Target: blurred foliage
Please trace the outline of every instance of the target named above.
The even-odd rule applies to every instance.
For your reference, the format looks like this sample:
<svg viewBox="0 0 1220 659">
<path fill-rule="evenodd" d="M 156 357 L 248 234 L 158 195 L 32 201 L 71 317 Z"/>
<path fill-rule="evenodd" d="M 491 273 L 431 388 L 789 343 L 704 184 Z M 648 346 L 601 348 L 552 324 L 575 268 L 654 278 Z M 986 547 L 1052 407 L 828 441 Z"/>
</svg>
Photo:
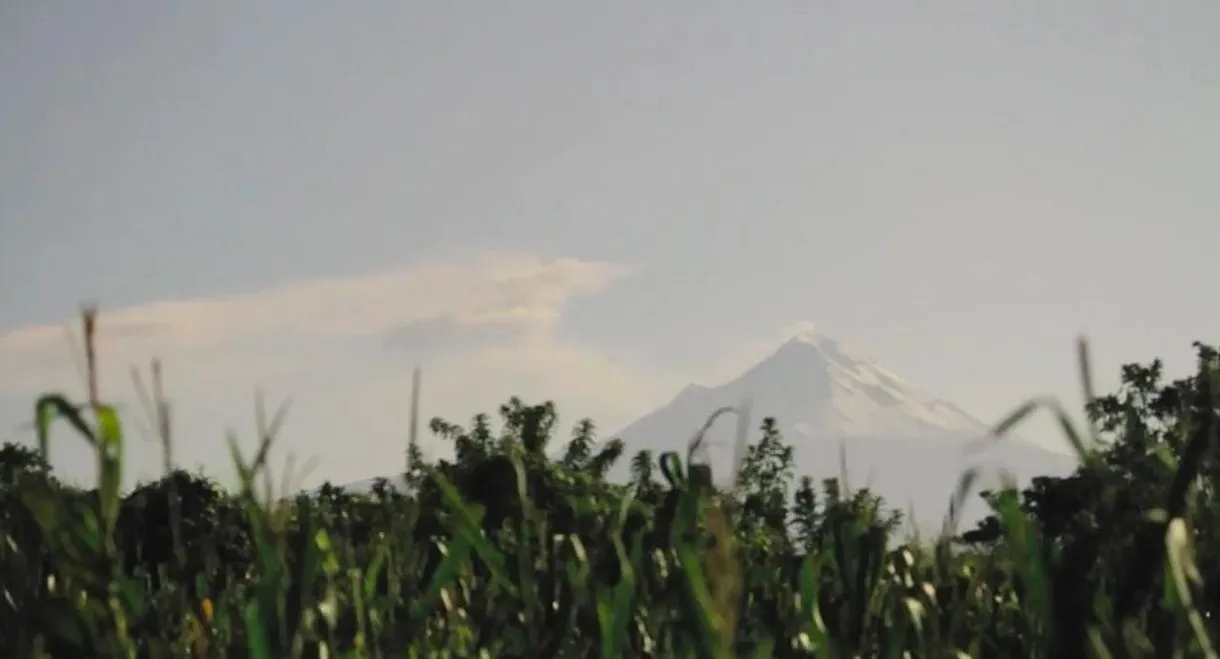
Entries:
<svg viewBox="0 0 1220 659">
<path fill-rule="evenodd" d="M 554 405 L 509 400 L 493 417 L 477 414 L 466 427 L 435 418 L 428 429 L 453 445 L 455 459 L 428 463 L 415 448 L 400 490 L 383 481 L 367 493 L 348 492 L 329 484 L 313 492 L 277 498 L 258 486 L 266 451 L 250 460 L 233 451 L 244 486 L 230 493 L 202 475 L 176 470 L 121 497 L 114 477 L 122 471 L 123 431 L 113 410 L 95 404 L 93 415 L 55 395 L 40 399 L 36 413 L 40 449 L 5 444 L 0 453 L 0 656 L 11 657 L 799 657 L 1211 657 L 1220 563 L 1217 556 L 1215 350 L 1201 345 L 1196 376 L 1163 384 L 1160 364 L 1125 366 L 1120 391 L 1094 399 L 1088 409 L 1098 437 L 1064 426 L 1080 447 L 1095 442 L 1077 473 L 1065 478 L 1038 478 L 1027 489 L 984 492 L 994 514 L 974 529 L 929 540 L 901 537 L 903 517 L 867 490 L 848 491 L 836 480 L 815 483 L 793 472 L 792 452 L 771 418 L 763 421 L 725 486 L 715 487 L 709 469 L 675 453 L 625 455 L 621 441 L 598 442 L 592 421 L 577 422 L 562 456 L 548 457 L 561 427 Z M 87 491 L 58 482 L 45 460 L 52 425 L 64 421 L 98 452 L 98 488 Z M 618 460 L 629 460 L 631 481 L 613 484 L 606 475 Z M 972 474 L 963 475 L 961 496 L 967 496 Z"/>
</svg>

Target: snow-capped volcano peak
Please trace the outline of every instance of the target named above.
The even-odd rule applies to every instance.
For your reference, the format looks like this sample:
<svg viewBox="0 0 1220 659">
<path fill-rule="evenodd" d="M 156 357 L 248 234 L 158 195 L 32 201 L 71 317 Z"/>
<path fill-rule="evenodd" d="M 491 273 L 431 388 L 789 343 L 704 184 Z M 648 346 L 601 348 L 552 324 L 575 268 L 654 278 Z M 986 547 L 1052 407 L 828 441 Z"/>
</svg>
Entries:
<svg viewBox="0 0 1220 659">
<path fill-rule="evenodd" d="M 806 324 L 755 365 L 723 385 L 708 387 L 691 384 L 664 406 L 644 416 L 615 435 L 626 441 L 628 453 L 646 449 L 656 454 L 666 451 L 684 452 L 693 435 L 716 410 L 750 401 L 750 425 L 756 428 L 763 418 L 772 417 L 794 452 L 795 472 L 819 479 L 840 476 L 840 450 L 845 451 L 849 477 L 855 485 L 865 484 L 901 510 L 909 503 L 923 521 L 938 522 L 963 469 L 983 463 L 997 464 L 1021 480 L 1034 475 L 1069 473 L 1076 461 L 1016 439 L 999 443 L 985 455 L 964 453 L 966 447 L 991 434 L 988 426 L 951 403 L 922 390 L 852 348 Z M 704 436 L 705 458 L 717 474 L 732 474 L 736 442 L 733 422 L 717 422 Z M 986 512 L 976 504 L 974 513 Z"/>
<path fill-rule="evenodd" d="M 809 322 L 802 322 L 790 331 L 789 338 L 780 345 L 779 349 L 790 348 L 794 349 L 799 346 L 811 347 L 836 351 L 855 352 L 852 348 L 843 344 L 838 340 L 822 332 L 818 326 Z"/>
<path fill-rule="evenodd" d="M 986 425 L 950 403 L 925 392 L 840 341 L 806 328 L 786 341 L 768 357 L 734 380 L 715 390 L 729 397 L 753 399 L 760 414 L 787 420 L 798 433 L 830 438 L 869 437 L 920 437 L 971 434 L 978 438 L 987 432 Z"/>
<path fill-rule="evenodd" d="M 792 335 L 788 342 L 804 342 L 814 344 L 827 339 L 828 337 L 821 333 L 817 325 L 811 322 L 802 322 L 792 329 Z"/>
</svg>

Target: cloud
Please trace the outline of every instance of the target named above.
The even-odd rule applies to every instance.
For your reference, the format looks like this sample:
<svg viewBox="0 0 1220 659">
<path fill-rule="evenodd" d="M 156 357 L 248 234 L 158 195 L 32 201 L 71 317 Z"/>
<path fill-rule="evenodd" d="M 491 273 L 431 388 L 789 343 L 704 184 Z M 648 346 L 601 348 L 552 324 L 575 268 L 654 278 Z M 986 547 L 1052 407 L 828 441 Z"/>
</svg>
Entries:
<svg viewBox="0 0 1220 659">
<path fill-rule="evenodd" d="M 164 361 L 168 393 L 175 403 L 180 464 L 224 471 L 228 458 L 221 434 L 225 427 L 250 428 L 253 417 L 252 394 L 261 387 L 272 401 L 290 395 L 294 402 L 280 456 L 317 457 L 323 466 L 317 475 L 341 482 L 375 475 L 400 461 L 412 365 L 425 363 L 424 416 L 443 415 L 460 421 L 479 411 L 491 411 L 510 394 L 557 400 L 563 413 L 604 419 L 608 426 L 629 420 L 682 384 L 682 380 L 628 363 L 559 336 L 555 328 L 568 302 L 593 294 L 638 271 L 634 266 L 570 258 L 546 259 L 530 254 L 482 253 L 466 259 L 417 264 L 352 277 L 311 279 L 260 291 L 208 298 L 158 301 L 120 309 L 101 309 L 98 338 L 102 397 L 139 409 L 129 369 L 156 357 Z M 72 321 L 19 328 L 0 336 L 0 411 L 22 408 L 34 395 L 49 390 L 83 393 L 66 332 Z M 135 444 L 141 453 L 132 463 L 137 476 L 156 476 L 155 446 Z M 90 462 L 78 455 L 72 472 L 87 478 Z M 12 426 L 24 420 L 3 418 L 0 422 Z"/>
<path fill-rule="evenodd" d="M 449 317 L 404 324 L 391 330 L 384 335 L 383 342 L 386 346 L 399 352 L 418 356 L 429 355 L 433 357 L 459 351 L 467 351 L 506 343 L 519 338 L 530 326 L 516 322 L 465 323 L 455 318 Z"/>
<path fill-rule="evenodd" d="M 283 348 L 345 339 L 379 337 L 391 345 L 426 337 L 435 342 L 442 335 L 454 338 L 463 333 L 495 333 L 502 337 L 550 330 L 568 300 L 595 292 L 636 271 L 635 267 L 603 262 L 562 259 L 546 260 L 532 255 L 488 253 L 461 263 L 437 262 L 351 277 L 314 279 L 252 293 L 204 299 L 158 301 L 122 309 L 104 310 L 99 321 L 98 344 L 106 362 L 128 364 L 154 357 L 217 358 L 227 370 L 226 356 L 265 362 L 267 352 L 287 352 Z M 0 375 L 0 392 L 24 392 L 49 386 L 75 373 L 66 332 L 68 320 L 64 324 L 28 326 L 0 335 L 0 362 L 17 366 Z"/>
</svg>

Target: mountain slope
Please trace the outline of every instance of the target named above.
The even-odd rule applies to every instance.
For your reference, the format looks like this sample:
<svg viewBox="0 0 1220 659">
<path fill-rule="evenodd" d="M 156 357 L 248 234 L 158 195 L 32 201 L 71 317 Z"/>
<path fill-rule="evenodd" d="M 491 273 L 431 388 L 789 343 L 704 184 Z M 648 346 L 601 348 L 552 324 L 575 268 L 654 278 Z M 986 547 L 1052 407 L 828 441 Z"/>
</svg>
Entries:
<svg viewBox="0 0 1220 659">
<path fill-rule="evenodd" d="M 640 450 L 685 452 L 686 444 L 715 410 L 750 400 L 752 432 L 766 416 L 775 418 L 788 443 L 794 447 L 797 476 L 808 475 L 818 480 L 841 476 L 841 457 L 846 459 L 848 486 L 866 486 L 884 497 L 889 505 L 914 513 L 919 528 L 929 529 L 941 521 L 962 472 L 971 467 L 986 469 L 985 486 L 996 486 L 999 469 L 1009 471 L 1022 485 L 1035 475 L 1066 475 L 1077 465 L 1075 459 L 1014 438 L 987 445 L 990 427 L 949 402 L 932 396 L 830 337 L 809 330 L 789 339 L 766 359 L 720 387 L 688 386 L 672 401 L 614 434 L 626 442 L 629 455 Z M 705 436 L 706 453 L 700 456 L 711 463 L 718 480 L 723 481 L 731 471 L 737 426 L 731 417 L 720 419 Z M 987 513 L 984 504 L 972 495 L 963 514 L 967 524 Z M 613 476 L 624 477 L 626 466 L 620 463 Z M 984 450 L 966 453 L 982 445 Z"/>
</svg>

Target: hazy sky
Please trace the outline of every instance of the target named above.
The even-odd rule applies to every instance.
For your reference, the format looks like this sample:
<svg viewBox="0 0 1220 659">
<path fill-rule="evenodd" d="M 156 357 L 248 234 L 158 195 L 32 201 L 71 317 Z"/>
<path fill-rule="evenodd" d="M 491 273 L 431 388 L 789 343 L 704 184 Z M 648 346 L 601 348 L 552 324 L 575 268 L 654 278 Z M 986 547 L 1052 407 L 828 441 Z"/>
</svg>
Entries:
<svg viewBox="0 0 1220 659">
<path fill-rule="evenodd" d="M 715 384 L 758 358 L 802 320 L 862 347 L 890 369 L 990 422 L 1031 394 L 1053 393 L 1077 402 L 1073 339 L 1081 331 L 1092 337 L 1103 386 L 1121 362 L 1165 357 L 1176 370 L 1189 366 L 1191 340 L 1220 340 L 1215 246 L 1220 238 L 1220 2 L 1200 1 L 788 2 L 200 2 L 9 0 L 0 7 L 0 436 L 26 439 L 33 395 L 47 389 L 83 392 L 62 328 L 83 299 L 102 304 L 103 396 L 132 404 L 131 366 L 160 355 L 177 412 L 180 460 L 230 477 L 223 430 L 232 426 L 252 446 L 254 390 L 294 400 L 275 464 L 289 454 L 320 461 L 305 483 L 355 480 L 394 471 L 402 464 L 412 363 L 424 364 L 424 413 L 462 420 L 515 394 L 558 400 L 568 423 L 589 414 L 610 432 L 665 401 L 691 380 Z M 85 477 L 92 468 L 81 445 L 64 430 L 54 463 L 68 476 Z M 160 460 L 153 443 L 135 441 L 131 474 L 154 477 Z"/>
</svg>

